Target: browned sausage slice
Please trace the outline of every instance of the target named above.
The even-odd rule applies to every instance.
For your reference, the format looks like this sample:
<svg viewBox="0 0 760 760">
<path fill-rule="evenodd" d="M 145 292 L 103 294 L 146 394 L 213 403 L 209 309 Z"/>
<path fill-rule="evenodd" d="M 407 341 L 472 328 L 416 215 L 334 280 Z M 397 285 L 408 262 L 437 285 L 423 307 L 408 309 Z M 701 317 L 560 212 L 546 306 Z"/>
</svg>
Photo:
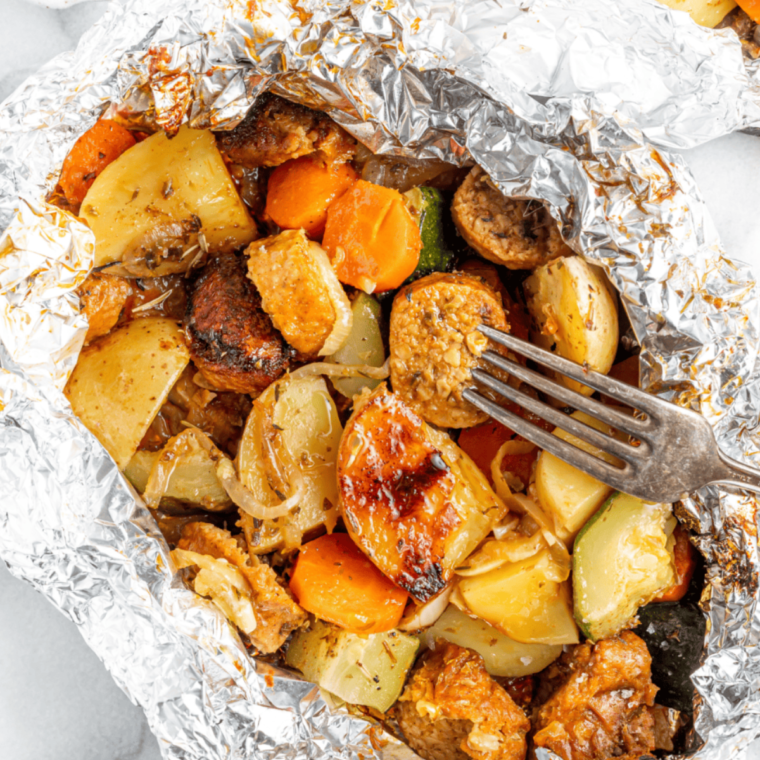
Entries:
<svg viewBox="0 0 760 760">
<path fill-rule="evenodd" d="M 242 122 L 231 131 L 218 134 L 217 141 L 220 149 L 233 162 L 249 169 L 265 166 L 275 166 L 320 149 L 328 160 L 344 161 L 350 159 L 355 151 L 356 141 L 325 114 L 291 102 L 279 97 L 266 94 L 259 99 Z"/>
<path fill-rule="evenodd" d="M 212 260 L 203 270 L 191 287 L 185 319 L 185 327 L 192 359 L 208 382 L 221 390 L 257 394 L 286 371 L 294 352 L 284 341 L 261 306 L 261 299 L 254 285 L 248 280 L 242 261 L 234 255 L 228 254 Z"/>
<path fill-rule="evenodd" d="M 573 253 L 562 239 L 556 222 L 541 204 L 533 201 L 519 200 L 506 197 L 492 184 L 490 178 L 480 167 L 475 166 L 456 192 L 452 206 L 452 217 L 459 231 L 470 246 L 486 259 L 513 269 L 531 269 L 542 265 L 560 256 Z"/>
<path fill-rule="evenodd" d="M 461 273 L 437 273 L 420 279 L 401 290 L 394 299 L 390 323 L 390 375 L 394 391 L 427 421 L 442 427 L 464 428 L 473 426 L 486 420 L 488 416 L 462 398 L 463 390 L 473 385 L 471 370 L 480 364 L 480 357 L 490 343 L 477 328 L 483 324 L 505 331 L 509 330 L 500 297 L 480 278 Z"/>
</svg>

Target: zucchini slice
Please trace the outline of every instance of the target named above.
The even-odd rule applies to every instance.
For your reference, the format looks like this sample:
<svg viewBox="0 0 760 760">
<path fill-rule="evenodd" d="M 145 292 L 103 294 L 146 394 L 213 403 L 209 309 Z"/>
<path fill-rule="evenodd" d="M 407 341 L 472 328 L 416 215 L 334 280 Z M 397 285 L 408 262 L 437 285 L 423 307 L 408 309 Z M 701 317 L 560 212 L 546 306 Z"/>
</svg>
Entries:
<svg viewBox="0 0 760 760">
<path fill-rule="evenodd" d="M 404 195 L 410 211 L 419 224 L 422 247 L 417 267 L 406 282 L 410 282 L 435 272 L 446 272 L 451 269 L 455 255 L 446 245 L 444 241 L 443 218 L 445 206 L 443 197 L 438 189 L 421 186 L 407 191 Z"/>
<path fill-rule="evenodd" d="M 317 683 L 320 687 L 351 704 L 368 706 L 385 713 L 400 696 L 407 674 L 413 663 L 419 646 L 419 639 L 396 630 L 363 636 L 352 633 L 321 621 L 316 621 L 309 630 L 300 630 L 295 633 L 285 655 L 286 664 L 300 671 L 307 680 Z"/>
<path fill-rule="evenodd" d="M 609 637 L 630 626 L 639 608 L 649 602 L 662 590 L 673 584 L 675 576 L 671 534 L 676 524 L 670 505 L 648 503 L 629 495 L 615 492 L 584 527 L 575 540 L 573 558 L 574 617 L 584 635 L 593 642 Z"/>
</svg>

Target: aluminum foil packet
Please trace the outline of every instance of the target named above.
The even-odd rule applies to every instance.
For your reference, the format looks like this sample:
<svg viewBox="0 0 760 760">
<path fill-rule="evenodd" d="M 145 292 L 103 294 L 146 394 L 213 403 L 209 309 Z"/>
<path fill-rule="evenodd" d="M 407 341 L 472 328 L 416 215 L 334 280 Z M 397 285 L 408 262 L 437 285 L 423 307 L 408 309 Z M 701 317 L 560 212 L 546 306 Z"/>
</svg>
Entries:
<svg viewBox="0 0 760 760">
<path fill-rule="evenodd" d="M 121 117 L 175 131 L 185 120 L 195 127 L 232 128 L 264 89 L 322 109 L 376 152 L 481 164 L 506 194 L 543 200 L 574 250 L 607 268 L 642 349 L 643 380 L 650 390 L 706 415 L 726 453 L 760 462 L 756 437 L 760 399 L 758 290 L 749 268 L 725 256 L 699 190 L 683 161 L 666 148 L 690 147 L 731 131 L 760 127 L 760 85 L 733 32 L 706 30 L 651 0 L 458 0 L 302 0 L 128 0 L 111 8 L 74 51 L 57 57 L 17 90 L 0 110 L 0 328 L 0 554 L 15 575 L 30 582 L 71 619 L 129 697 L 143 707 L 165 757 L 198 760 L 287 757 L 389 758 L 415 755 L 372 723 L 335 706 L 311 684 L 249 657 L 237 634 L 213 605 L 190 592 L 174 572 L 169 552 L 152 518 L 97 440 L 74 418 L 62 391 L 84 340 L 86 325 L 76 292 L 93 261 L 93 237 L 84 224 L 44 201 L 73 142 L 108 108 Z M 704 597 L 708 620 L 704 665 L 692 676 L 699 693 L 695 727 L 703 742 L 695 756 L 712 760 L 738 756 L 760 732 L 760 635 L 756 501 L 750 496 L 707 488 L 682 503 L 708 564 Z"/>
</svg>

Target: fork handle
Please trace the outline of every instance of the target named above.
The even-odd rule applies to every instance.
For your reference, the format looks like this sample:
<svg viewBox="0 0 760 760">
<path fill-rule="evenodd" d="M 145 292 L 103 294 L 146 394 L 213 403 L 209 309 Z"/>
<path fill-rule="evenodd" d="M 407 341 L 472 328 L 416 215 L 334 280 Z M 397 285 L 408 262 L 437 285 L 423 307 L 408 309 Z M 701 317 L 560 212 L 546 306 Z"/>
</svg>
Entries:
<svg viewBox="0 0 760 760">
<path fill-rule="evenodd" d="M 747 489 L 760 494 L 760 469 L 743 463 L 729 457 L 719 450 L 718 453 L 724 470 L 711 482 L 717 484 L 722 484 Z"/>
</svg>

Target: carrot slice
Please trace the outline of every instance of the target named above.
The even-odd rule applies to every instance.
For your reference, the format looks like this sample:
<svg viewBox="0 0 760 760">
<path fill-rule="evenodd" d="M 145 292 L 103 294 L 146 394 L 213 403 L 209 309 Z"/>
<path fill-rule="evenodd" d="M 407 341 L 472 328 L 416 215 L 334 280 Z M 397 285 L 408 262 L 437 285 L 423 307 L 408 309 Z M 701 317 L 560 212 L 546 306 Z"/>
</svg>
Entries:
<svg viewBox="0 0 760 760">
<path fill-rule="evenodd" d="M 458 444 L 479 468 L 492 484 L 491 465 L 500 448 L 505 442 L 513 440 L 525 441 L 509 428 L 493 420 L 462 430 L 458 439 Z M 520 478 L 525 485 L 529 482 L 533 465 L 541 451 L 537 448 L 525 454 L 506 454 L 501 461 L 501 472 L 509 472 Z M 503 407 L 549 432 L 553 430 L 554 426 L 512 402 L 504 402 Z"/>
<path fill-rule="evenodd" d="M 653 600 L 655 602 L 668 602 L 679 601 L 687 593 L 696 565 L 695 550 L 689 539 L 687 530 L 679 524 L 674 531 L 675 542 L 674 547 L 674 554 L 676 577 L 676 583 Z"/>
<path fill-rule="evenodd" d="M 361 551 L 347 534 L 334 533 L 320 537 L 304 545 L 299 553 L 290 582 L 290 589 L 301 606 L 321 619 L 335 624 L 351 632 L 364 634 L 388 631 L 397 626 L 403 614 L 408 594 L 397 587 L 380 572 Z"/>
<path fill-rule="evenodd" d="M 323 246 L 334 263 L 339 280 L 370 293 L 374 291 L 381 292 L 399 287 L 416 268 L 422 244 L 418 226 L 408 209 L 401 194 L 395 190 L 360 180 L 329 206 Z"/>
<path fill-rule="evenodd" d="M 125 151 L 134 145 L 136 141 L 133 135 L 114 121 L 101 119 L 78 139 L 64 161 L 60 178 L 60 185 L 68 202 L 73 205 L 81 204 L 95 179 L 105 168 Z"/>
<path fill-rule="evenodd" d="M 737 0 L 737 3 L 754 22 L 760 24 L 760 0 Z"/>
<path fill-rule="evenodd" d="M 350 164 L 327 162 L 312 155 L 308 155 L 285 162 L 275 169 L 268 181 L 266 212 L 271 219 L 283 229 L 304 229 L 309 236 L 315 238 L 321 237 L 324 231 L 330 204 L 352 186 L 359 177 Z"/>
</svg>

